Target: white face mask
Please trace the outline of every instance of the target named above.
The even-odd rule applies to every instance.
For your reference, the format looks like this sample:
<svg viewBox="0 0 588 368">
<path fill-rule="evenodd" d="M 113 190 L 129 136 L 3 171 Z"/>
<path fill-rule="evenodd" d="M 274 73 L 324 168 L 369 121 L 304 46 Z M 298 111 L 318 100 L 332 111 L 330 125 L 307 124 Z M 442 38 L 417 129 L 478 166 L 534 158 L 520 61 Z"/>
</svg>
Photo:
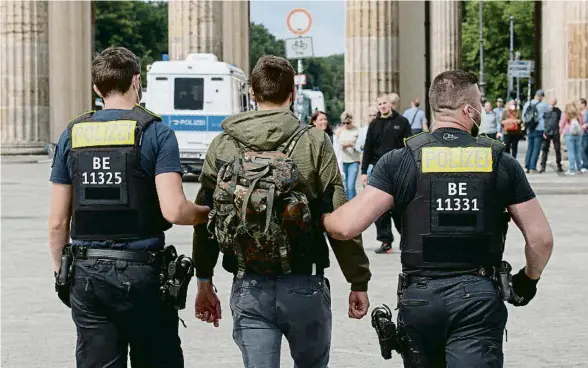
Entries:
<svg viewBox="0 0 588 368">
<path fill-rule="evenodd" d="M 512 105 L 508 108 L 511 110 L 515 110 L 516 108 L 516 106 Z"/>
</svg>

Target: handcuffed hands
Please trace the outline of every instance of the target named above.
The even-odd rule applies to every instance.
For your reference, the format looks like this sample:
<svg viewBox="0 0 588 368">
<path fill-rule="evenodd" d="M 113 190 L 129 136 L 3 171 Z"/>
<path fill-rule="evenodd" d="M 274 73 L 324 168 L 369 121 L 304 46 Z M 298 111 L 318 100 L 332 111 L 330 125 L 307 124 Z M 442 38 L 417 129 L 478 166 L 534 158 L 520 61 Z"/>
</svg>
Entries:
<svg viewBox="0 0 588 368">
<path fill-rule="evenodd" d="M 222 319 L 221 306 L 220 302 L 212 284 L 210 281 L 202 281 L 198 280 L 198 290 L 195 302 L 195 317 L 204 322 L 213 323 L 215 327 L 219 327 L 219 320 Z"/>
<path fill-rule="evenodd" d="M 517 306 L 525 306 L 535 297 L 537 290 L 536 286 L 539 280 L 540 279 L 535 280 L 531 279 L 525 272 L 525 268 L 522 268 L 517 274 L 512 276 L 512 284 L 514 295 L 513 301 L 509 301 L 512 305 Z"/>
</svg>

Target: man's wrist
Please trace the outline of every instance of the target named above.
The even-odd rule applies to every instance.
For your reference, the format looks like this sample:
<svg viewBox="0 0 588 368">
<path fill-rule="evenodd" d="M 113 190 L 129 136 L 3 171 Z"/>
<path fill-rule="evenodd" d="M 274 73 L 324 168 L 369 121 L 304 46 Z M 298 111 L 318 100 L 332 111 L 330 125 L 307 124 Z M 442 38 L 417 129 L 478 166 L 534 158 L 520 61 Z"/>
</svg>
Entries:
<svg viewBox="0 0 588 368">
<path fill-rule="evenodd" d="M 528 268 L 530 267 L 526 267 L 521 271 L 523 271 L 522 274 L 524 274 L 529 281 L 536 283 L 538 282 L 541 276 L 541 273 L 535 272 L 534 272 Z"/>
</svg>

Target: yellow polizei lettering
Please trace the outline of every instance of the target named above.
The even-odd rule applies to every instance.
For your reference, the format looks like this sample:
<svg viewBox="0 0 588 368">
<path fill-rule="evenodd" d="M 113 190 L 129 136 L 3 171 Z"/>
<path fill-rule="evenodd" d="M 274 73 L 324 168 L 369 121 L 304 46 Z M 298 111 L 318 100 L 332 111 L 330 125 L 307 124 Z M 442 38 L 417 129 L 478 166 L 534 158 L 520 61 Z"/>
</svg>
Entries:
<svg viewBox="0 0 588 368">
<path fill-rule="evenodd" d="M 491 148 L 487 147 L 426 147 L 422 149 L 422 173 L 430 173 L 473 172 L 492 172 L 493 162 Z"/>
<path fill-rule="evenodd" d="M 72 148 L 94 147 L 98 146 L 131 145 L 135 144 L 135 130 L 137 122 L 129 120 L 117 120 L 119 121 L 97 122 L 86 122 L 75 124 L 72 130 Z"/>
</svg>

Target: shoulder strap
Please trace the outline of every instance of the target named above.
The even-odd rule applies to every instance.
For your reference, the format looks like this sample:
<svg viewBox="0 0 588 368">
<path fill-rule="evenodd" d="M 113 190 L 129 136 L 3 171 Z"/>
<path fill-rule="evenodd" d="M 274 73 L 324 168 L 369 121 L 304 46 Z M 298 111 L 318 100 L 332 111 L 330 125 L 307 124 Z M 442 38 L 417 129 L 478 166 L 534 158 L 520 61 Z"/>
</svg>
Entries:
<svg viewBox="0 0 588 368">
<path fill-rule="evenodd" d="M 93 115 L 96 111 L 95 110 L 91 110 L 89 111 L 84 113 L 72 119 L 68 124 L 67 128 L 70 129 L 77 123 L 89 120 Z"/>
<path fill-rule="evenodd" d="M 137 121 L 139 130 L 143 130 L 153 122 L 158 121 L 162 121 L 161 116 L 158 115 L 144 108 L 137 104 L 133 109 L 126 113 L 121 116 L 119 120 L 123 120 L 128 119 Z"/>
<path fill-rule="evenodd" d="M 416 117 L 419 112 L 419 110 L 417 107 L 415 114 L 414 114 L 410 124 L 411 128 L 412 128 L 412 126 Z"/>
<path fill-rule="evenodd" d="M 437 142 L 432 136 L 431 132 L 423 132 L 405 139 L 405 146 L 409 148 L 413 152 L 430 143 Z"/>
<path fill-rule="evenodd" d="M 282 152 L 288 156 L 290 156 L 292 153 L 296 145 L 304 133 L 310 130 L 311 126 L 305 126 L 303 127 L 299 127 L 290 137 L 286 142 L 282 151 Z"/>
</svg>

